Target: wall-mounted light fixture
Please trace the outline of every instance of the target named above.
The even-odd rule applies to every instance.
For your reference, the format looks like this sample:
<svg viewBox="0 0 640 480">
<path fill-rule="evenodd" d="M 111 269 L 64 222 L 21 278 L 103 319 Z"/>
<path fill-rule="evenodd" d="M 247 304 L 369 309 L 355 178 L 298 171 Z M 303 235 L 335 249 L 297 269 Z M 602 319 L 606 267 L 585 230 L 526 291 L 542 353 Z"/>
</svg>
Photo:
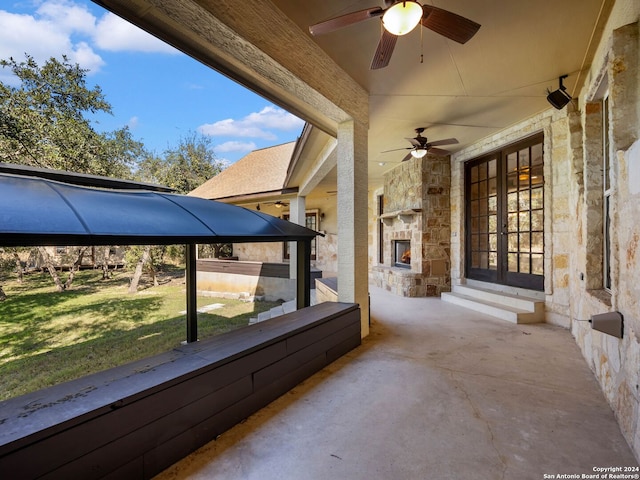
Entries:
<svg viewBox="0 0 640 480">
<path fill-rule="evenodd" d="M 559 110 L 566 106 L 572 98 L 566 90 L 563 84 L 563 80 L 569 76 L 567 75 L 563 75 L 559 77 L 559 89 L 552 92 L 548 91 L 547 99 L 552 106 Z"/>
</svg>

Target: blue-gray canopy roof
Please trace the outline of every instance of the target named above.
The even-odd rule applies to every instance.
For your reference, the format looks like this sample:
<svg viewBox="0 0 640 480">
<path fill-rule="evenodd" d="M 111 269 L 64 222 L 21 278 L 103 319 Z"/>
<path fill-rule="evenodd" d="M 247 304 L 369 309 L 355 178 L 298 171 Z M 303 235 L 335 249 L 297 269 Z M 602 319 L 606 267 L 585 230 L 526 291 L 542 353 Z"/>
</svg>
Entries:
<svg viewBox="0 0 640 480">
<path fill-rule="evenodd" d="M 0 173 L 0 246 L 75 245 L 172 244 L 205 243 L 231 243 L 310 240 L 320 233 L 272 216 L 233 205 L 187 196 L 154 191 L 136 190 L 112 190 L 83 187 L 42 178 Z"/>
</svg>

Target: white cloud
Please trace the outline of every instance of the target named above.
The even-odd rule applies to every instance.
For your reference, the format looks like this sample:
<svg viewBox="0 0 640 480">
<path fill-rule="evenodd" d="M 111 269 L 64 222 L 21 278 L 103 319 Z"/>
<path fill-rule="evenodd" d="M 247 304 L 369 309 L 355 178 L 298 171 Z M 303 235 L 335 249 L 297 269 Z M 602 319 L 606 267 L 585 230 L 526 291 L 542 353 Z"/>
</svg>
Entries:
<svg viewBox="0 0 640 480">
<path fill-rule="evenodd" d="M 126 125 L 130 128 L 128 129 L 134 130 L 139 124 L 139 118 L 136 116 L 134 116 L 130 118 Z"/>
<path fill-rule="evenodd" d="M 34 14 L 17 14 L 0 9 L 0 58 L 5 59 L 12 57 L 18 61 L 23 61 L 27 52 L 40 66 L 51 57 L 60 58 L 64 53 L 72 63 L 77 63 L 91 74 L 98 72 L 106 64 L 96 50 L 177 53 L 175 49 L 165 44 L 149 34 L 110 13 L 106 13 L 98 19 L 83 5 L 67 0 L 49 0 L 41 3 Z"/>
<path fill-rule="evenodd" d="M 78 46 L 73 44 L 67 32 L 47 20 L 40 20 L 28 15 L 15 14 L 0 10 L 0 58 L 7 59 L 11 56 L 18 61 L 24 60 L 26 52 L 30 55 L 40 64 L 53 56 L 59 57 L 61 53 L 68 55 L 72 60 L 78 52 Z M 79 49 L 86 55 L 86 44 L 82 44 Z M 85 68 L 95 66 L 95 62 L 90 65 L 81 65 Z"/>
<path fill-rule="evenodd" d="M 214 123 L 200 125 L 197 130 L 204 135 L 219 136 L 261 138 L 267 140 L 274 140 L 278 137 L 270 130 L 277 130 L 288 131 L 302 128 L 304 122 L 291 114 L 281 109 L 271 106 L 267 106 L 259 112 L 254 112 L 239 120 L 229 119 L 220 120 Z"/>
<path fill-rule="evenodd" d="M 215 146 L 214 149 L 217 152 L 249 152 L 257 149 L 257 145 L 253 142 L 228 141 L 221 144 Z"/>
<path fill-rule="evenodd" d="M 176 49 L 119 17 L 111 13 L 107 13 L 98 21 L 93 36 L 96 45 L 101 49 L 109 51 L 133 51 L 140 52 L 179 53 Z"/>
<path fill-rule="evenodd" d="M 57 29 L 63 32 L 91 34 L 95 28 L 96 17 L 83 6 L 69 1 L 61 0 L 53 0 L 45 2 L 37 9 L 36 13 L 41 16 L 44 22 L 49 22 Z"/>
</svg>

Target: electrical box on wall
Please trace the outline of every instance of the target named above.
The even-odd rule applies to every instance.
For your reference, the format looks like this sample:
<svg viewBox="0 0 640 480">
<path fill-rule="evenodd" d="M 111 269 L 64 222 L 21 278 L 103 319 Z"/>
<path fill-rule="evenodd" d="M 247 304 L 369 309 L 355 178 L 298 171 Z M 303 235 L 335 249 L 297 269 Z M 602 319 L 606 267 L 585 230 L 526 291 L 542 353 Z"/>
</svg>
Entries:
<svg viewBox="0 0 640 480">
<path fill-rule="evenodd" d="M 619 338 L 623 338 L 623 317 L 621 313 L 617 312 L 609 312 L 607 313 L 593 315 L 589 321 L 593 329 Z"/>
</svg>

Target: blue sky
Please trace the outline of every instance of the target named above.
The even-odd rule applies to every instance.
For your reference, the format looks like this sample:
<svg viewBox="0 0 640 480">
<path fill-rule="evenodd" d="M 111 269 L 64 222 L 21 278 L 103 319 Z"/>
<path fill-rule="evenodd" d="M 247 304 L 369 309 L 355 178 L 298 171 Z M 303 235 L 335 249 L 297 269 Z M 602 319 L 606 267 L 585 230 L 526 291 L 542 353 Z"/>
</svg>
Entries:
<svg viewBox="0 0 640 480">
<path fill-rule="evenodd" d="M 128 125 L 134 138 L 143 142 L 148 149 L 160 154 L 168 147 L 176 146 L 180 138 L 194 131 L 211 136 L 217 158 L 232 163 L 253 150 L 294 140 L 300 135 L 303 125 L 302 121 L 259 96 L 131 25 L 88 0 L 4 0 L 0 5 L 0 58 L 23 60 L 26 52 L 42 65 L 49 57 L 61 58 L 64 53 L 73 62 L 88 70 L 87 81 L 100 86 L 108 102 L 112 105 L 113 115 L 101 115 L 95 118 L 98 131 L 111 131 Z M 0 69 L 0 81 L 15 85 L 15 79 Z"/>
</svg>

